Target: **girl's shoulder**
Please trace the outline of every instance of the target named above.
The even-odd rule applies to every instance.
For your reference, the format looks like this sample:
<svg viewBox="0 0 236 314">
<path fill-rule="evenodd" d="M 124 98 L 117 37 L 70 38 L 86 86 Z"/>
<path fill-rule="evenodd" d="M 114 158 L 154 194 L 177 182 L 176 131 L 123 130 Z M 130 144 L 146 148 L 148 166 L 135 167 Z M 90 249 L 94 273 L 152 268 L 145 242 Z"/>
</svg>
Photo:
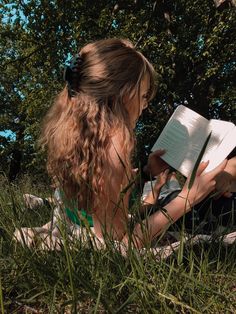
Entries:
<svg viewBox="0 0 236 314">
<path fill-rule="evenodd" d="M 110 163 L 119 168 L 120 168 L 123 163 L 125 163 L 126 158 L 127 160 L 126 152 L 124 144 L 124 140 L 121 132 L 118 131 L 112 135 L 111 138 L 111 143 L 108 150 L 108 159 Z"/>
</svg>

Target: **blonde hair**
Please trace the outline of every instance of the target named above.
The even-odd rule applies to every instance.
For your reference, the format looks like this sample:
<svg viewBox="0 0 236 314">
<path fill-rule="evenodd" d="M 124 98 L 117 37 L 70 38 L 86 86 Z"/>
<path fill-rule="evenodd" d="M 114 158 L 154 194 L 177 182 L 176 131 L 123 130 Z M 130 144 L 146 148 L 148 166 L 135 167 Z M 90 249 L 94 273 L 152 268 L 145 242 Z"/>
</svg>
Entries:
<svg viewBox="0 0 236 314">
<path fill-rule="evenodd" d="M 58 180 L 67 198 L 78 198 L 79 208 L 89 209 L 93 208 L 95 199 L 99 197 L 99 193 L 104 193 L 104 180 L 109 180 L 110 172 L 104 165 L 108 158 L 107 152 L 111 144 L 111 137 L 116 130 L 120 130 L 122 134 L 125 157 L 124 163 L 129 173 L 131 169 L 130 158 L 134 143 L 134 136 L 127 109 L 123 102 L 124 96 L 136 94 L 140 89 L 141 80 L 147 73 L 150 78 L 150 99 L 155 95 L 155 72 L 152 66 L 142 54 L 134 49 L 133 45 L 129 41 L 120 39 L 104 39 L 87 45 L 80 50 L 81 61 L 76 97 L 69 97 L 67 85 L 56 98 L 54 104 L 49 110 L 43 122 L 42 132 L 40 141 L 41 145 L 47 149 L 47 165 L 50 175 Z"/>
</svg>

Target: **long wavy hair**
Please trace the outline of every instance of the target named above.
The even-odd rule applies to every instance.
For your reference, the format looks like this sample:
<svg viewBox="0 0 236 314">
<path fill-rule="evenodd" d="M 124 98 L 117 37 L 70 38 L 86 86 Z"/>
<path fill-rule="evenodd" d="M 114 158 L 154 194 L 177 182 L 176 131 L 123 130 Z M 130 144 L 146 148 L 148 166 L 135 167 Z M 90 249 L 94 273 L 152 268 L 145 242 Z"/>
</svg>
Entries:
<svg viewBox="0 0 236 314">
<path fill-rule="evenodd" d="M 130 156 L 134 145 L 133 127 L 131 124 L 126 105 L 123 101 L 125 95 L 137 95 L 140 90 L 141 79 L 148 73 L 150 80 L 150 88 L 149 99 L 153 98 L 155 91 L 155 72 L 153 67 L 141 53 L 135 50 L 133 46 L 129 41 L 121 39 L 104 39 L 84 46 L 79 52 L 82 60 L 80 67 L 79 79 L 76 85 L 76 94 L 71 98 L 68 93 L 68 86 L 66 86 L 57 97 L 45 117 L 43 122 L 40 143 L 47 151 L 47 167 L 50 175 L 58 181 L 67 198 L 78 199 L 78 208 L 90 209 L 96 207 L 96 202 L 99 198 L 100 193 L 105 193 L 104 189 L 111 175 L 109 167 L 104 167 L 109 157 L 107 153 L 109 148 L 112 144 L 112 135 L 118 130 L 122 134 L 125 159 L 123 163 L 127 173 L 131 172 Z"/>
</svg>

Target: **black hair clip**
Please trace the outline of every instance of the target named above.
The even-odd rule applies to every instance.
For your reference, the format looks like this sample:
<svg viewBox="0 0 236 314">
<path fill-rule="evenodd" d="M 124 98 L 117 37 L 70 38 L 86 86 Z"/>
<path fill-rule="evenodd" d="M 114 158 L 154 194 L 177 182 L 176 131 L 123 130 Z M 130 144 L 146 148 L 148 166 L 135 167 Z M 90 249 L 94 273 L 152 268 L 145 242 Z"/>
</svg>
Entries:
<svg viewBox="0 0 236 314">
<path fill-rule="evenodd" d="M 81 54 L 79 54 L 75 56 L 70 60 L 70 64 L 67 66 L 66 67 L 64 73 L 64 79 L 67 83 L 68 89 L 68 93 L 70 97 L 74 97 L 76 94 L 78 90 L 79 80 L 81 72 L 79 71 L 81 70 L 80 67 L 82 63 L 82 59 L 80 55 Z"/>
</svg>

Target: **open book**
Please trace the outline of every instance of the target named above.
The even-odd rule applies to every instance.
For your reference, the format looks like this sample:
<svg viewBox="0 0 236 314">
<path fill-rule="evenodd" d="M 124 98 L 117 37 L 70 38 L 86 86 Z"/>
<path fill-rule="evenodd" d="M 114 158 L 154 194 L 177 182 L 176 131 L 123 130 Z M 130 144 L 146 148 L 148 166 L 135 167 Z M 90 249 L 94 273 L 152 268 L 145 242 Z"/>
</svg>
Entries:
<svg viewBox="0 0 236 314">
<path fill-rule="evenodd" d="M 201 150 L 210 132 L 211 136 L 202 159 L 204 162 L 209 160 L 209 164 L 205 171 L 209 171 L 213 169 L 223 161 L 236 146 L 236 126 L 231 122 L 213 119 L 209 120 L 190 109 L 180 104 L 174 112 L 167 123 L 159 137 L 152 148 L 152 152 L 158 149 L 165 149 L 166 153 L 161 157 L 164 161 L 184 175 L 186 177 L 190 175 Z"/>
</svg>

